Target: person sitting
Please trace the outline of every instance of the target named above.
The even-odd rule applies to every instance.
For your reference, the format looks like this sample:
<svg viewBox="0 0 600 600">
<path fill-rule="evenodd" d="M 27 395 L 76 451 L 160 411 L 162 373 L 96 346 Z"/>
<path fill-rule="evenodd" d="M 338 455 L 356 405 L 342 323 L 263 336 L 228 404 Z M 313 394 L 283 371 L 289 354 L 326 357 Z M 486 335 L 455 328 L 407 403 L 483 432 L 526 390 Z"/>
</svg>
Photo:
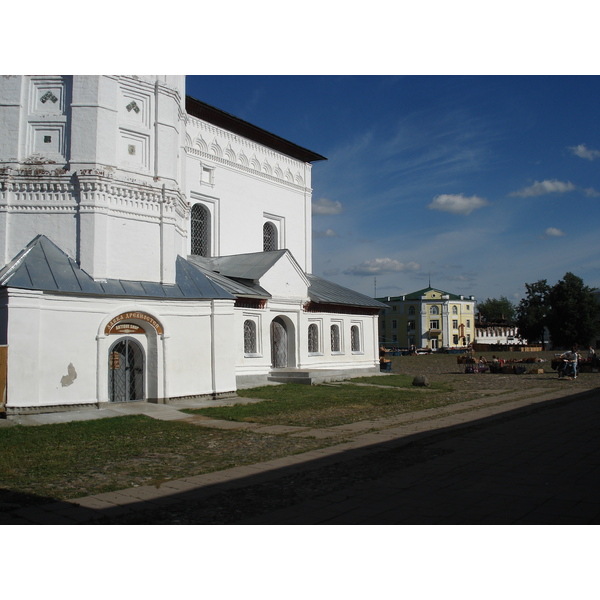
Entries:
<svg viewBox="0 0 600 600">
<path fill-rule="evenodd" d="M 389 372 L 391 371 L 391 360 L 388 358 L 386 358 L 386 350 L 384 346 L 380 346 L 379 355 L 380 367 L 380 371 L 384 371 Z"/>
<path fill-rule="evenodd" d="M 478 372 L 482 373 L 486 372 L 487 368 L 487 362 L 485 358 L 486 357 L 481 356 L 479 357 L 478 366 Z"/>
</svg>

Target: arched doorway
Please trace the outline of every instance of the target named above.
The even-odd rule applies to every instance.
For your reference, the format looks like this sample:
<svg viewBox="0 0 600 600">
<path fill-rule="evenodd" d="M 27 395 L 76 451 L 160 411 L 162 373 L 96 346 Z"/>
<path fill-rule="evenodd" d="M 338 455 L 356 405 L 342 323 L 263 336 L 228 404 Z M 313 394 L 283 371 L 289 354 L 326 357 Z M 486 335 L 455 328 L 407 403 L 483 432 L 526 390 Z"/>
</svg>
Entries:
<svg viewBox="0 0 600 600">
<path fill-rule="evenodd" d="M 271 346 L 272 368 L 283 368 L 288 367 L 288 331 L 284 320 L 277 316 L 271 323 Z"/>
<path fill-rule="evenodd" d="M 139 400 L 144 400 L 144 357 L 142 349 L 138 343 L 130 338 L 121 338 L 111 348 L 109 354 L 109 398 L 111 402 L 125 402 Z"/>
</svg>

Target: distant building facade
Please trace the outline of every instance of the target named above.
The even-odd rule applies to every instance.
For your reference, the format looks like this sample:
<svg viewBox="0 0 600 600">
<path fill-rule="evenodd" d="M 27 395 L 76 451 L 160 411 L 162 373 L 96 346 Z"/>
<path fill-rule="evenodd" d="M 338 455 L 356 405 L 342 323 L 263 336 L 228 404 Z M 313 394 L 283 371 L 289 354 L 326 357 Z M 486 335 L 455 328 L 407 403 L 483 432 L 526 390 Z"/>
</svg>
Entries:
<svg viewBox="0 0 600 600">
<path fill-rule="evenodd" d="M 526 340 L 521 340 L 518 336 L 518 330 L 517 326 L 499 325 L 484 326 L 483 324 L 478 324 L 475 330 L 475 343 L 483 345 L 492 345 L 509 346 L 526 344 Z"/>
<path fill-rule="evenodd" d="M 475 297 L 452 294 L 436 288 L 429 287 L 401 296 L 376 298 L 387 306 L 380 315 L 380 328 L 379 335 L 380 343 L 390 346 L 409 348 L 414 345 L 418 348 L 434 350 L 451 347 L 465 347 L 475 341 Z"/>
</svg>

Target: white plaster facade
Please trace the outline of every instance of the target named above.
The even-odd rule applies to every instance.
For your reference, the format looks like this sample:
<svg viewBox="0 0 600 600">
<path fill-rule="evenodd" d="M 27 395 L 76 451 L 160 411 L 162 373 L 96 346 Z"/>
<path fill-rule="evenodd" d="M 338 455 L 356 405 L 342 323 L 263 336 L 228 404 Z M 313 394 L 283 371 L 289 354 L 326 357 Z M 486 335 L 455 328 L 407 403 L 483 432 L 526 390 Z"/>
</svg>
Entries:
<svg viewBox="0 0 600 600">
<path fill-rule="evenodd" d="M 232 394 L 241 383 L 265 381 L 276 366 L 294 369 L 353 369 L 364 373 L 377 369 L 377 303 L 347 289 L 347 302 L 335 305 L 314 292 L 323 282 L 311 276 L 311 162 L 323 157 L 185 96 L 185 78 L 177 76 L 8 76 L 0 78 L 0 269 L 0 337 L 6 383 L 1 409 L 11 412 L 52 409 L 114 401 L 114 375 L 127 351 L 136 352 L 140 392 L 131 399 L 166 401 L 188 396 Z M 230 264 L 243 262 L 248 255 L 264 260 L 266 223 L 274 250 L 287 250 L 258 275 L 240 277 L 216 266 L 197 272 L 193 259 L 201 246 L 203 260 L 231 257 Z M 274 365 L 273 321 L 279 317 L 287 339 L 286 365 Z M 202 229 L 191 220 L 201 210 Z M 316 325 L 319 341 L 307 339 Z M 331 325 L 337 326 L 334 343 Z"/>
<path fill-rule="evenodd" d="M 518 328 L 514 326 L 500 326 L 492 326 L 488 327 L 480 326 L 476 327 L 476 336 L 475 341 L 478 344 L 493 345 L 522 345 L 528 342 L 525 340 L 521 340 L 518 334 Z"/>
</svg>

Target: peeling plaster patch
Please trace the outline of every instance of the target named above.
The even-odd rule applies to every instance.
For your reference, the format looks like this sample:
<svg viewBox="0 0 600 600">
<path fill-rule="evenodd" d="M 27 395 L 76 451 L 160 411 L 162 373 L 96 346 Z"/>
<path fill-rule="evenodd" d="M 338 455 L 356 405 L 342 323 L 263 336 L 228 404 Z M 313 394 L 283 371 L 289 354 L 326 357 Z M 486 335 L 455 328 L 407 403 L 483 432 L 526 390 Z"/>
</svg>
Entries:
<svg viewBox="0 0 600 600">
<path fill-rule="evenodd" d="M 77 377 L 76 371 L 72 363 L 70 363 L 67 368 L 68 374 L 61 378 L 61 385 L 64 387 L 70 386 L 74 381 Z"/>
</svg>

